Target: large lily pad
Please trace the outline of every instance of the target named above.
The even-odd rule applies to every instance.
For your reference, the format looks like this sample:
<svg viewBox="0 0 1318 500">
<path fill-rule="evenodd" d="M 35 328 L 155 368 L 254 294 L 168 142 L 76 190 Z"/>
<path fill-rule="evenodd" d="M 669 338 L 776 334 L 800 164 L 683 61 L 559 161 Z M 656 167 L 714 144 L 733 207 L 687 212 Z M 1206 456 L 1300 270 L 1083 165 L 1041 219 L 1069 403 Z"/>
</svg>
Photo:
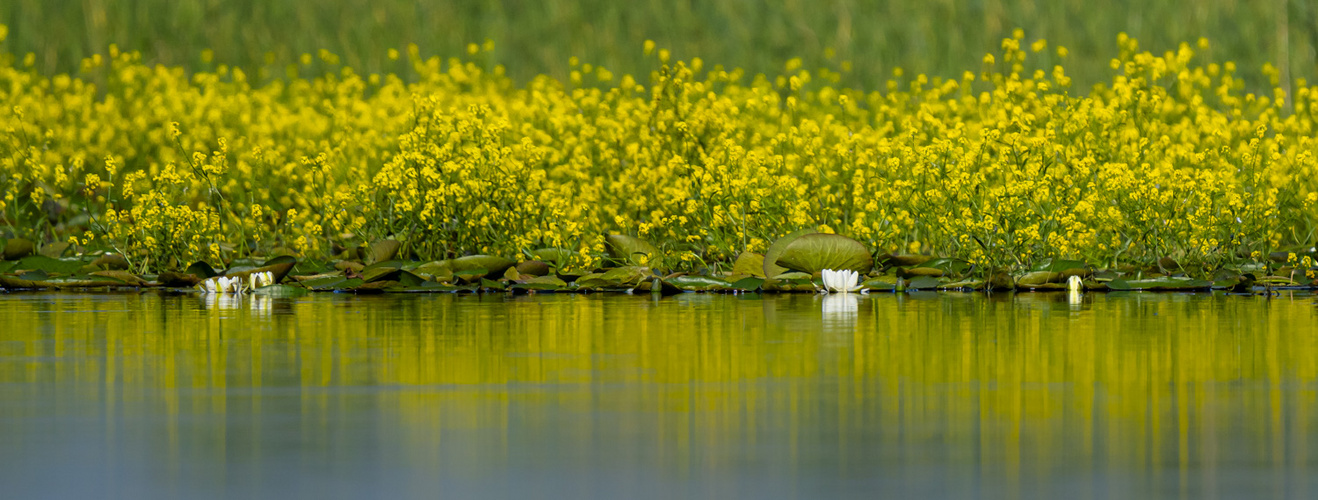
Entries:
<svg viewBox="0 0 1318 500">
<path fill-rule="evenodd" d="M 691 276 L 678 276 L 664 279 L 663 281 L 685 291 L 711 291 L 726 290 L 732 288 L 732 284 L 720 279 L 706 276 Z"/>
<path fill-rule="evenodd" d="M 1213 282 L 1205 280 L 1183 277 L 1163 277 L 1159 278 L 1136 280 L 1114 279 L 1107 283 L 1109 289 L 1115 291 L 1189 291 L 1208 290 L 1212 288 Z"/>
<path fill-rule="evenodd" d="M 22 258 L 32 254 L 34 249 L 33 243 L 29 240 L 18 238 L 14 238 L 5 240 L 0 245 L 3 250 L 3 260 L 14 260 Z"/>
<path fill-rule="evenodd" d="M 257 289 L 252 292 L 253 295 L 263 296 L 273 298 L 294 298 L 304 296 L 309 293 L 306 288 L 294 286 L 278 284 L 262 287 Z"/>
<path fill-rule="evenodd" d="M 606 241 L 611 257 L 620 263 L 641 266 L 653 266 L 659 264 L 662 255 L 659 249 L 647 241 L 632 236 L 616 234 L 606 235 Z"/>
<path fill-rule="evenodd" d="M 450 267 L 455 274 L 468 270 L 483 269 L 486 271 L 486 277 L 493 278 L 499 278 L 510 267 L 514 266 L 516 262 L 506 258 L 496 256 L 482 255 L 472 255 L 449 260 L 448 262 Z"/>
<path fill-rule="evenodd" d="M 842 235 L 817 233 L 803 235 L 790 242 L 778 258 L 775 264 L 794 270 L 816 274 L 826 269 L 839 270 L 852 270 L 862 273 L 868 272 L 872 266 L 872 258 L 868 249 L 862 243 Z"/>
<path fill-rule="evenodd" d="M 32 271 L 39 270 L 51 274 L 70 275 L 75 273 L 82 268 L 85 264 L 81 259 L 55 259 L 40 255 L 29 256 L 24 257 L 18 261 L 17 265 L 13 266 L 13 270 L 23 270 Z"/>
<path fill-rule="evenodd" d="M 375 242 L 368 247 L 361 248 L 360 256 L 363 261 L 368 264 L 386 261 L 394 259 L 401 245 L 400 241 L 387 239 Z"/>
<path fill-rule="evenodd" d="M 733 265 L 732 273 L 738 275 L 748 275 L 761 278 L 766 278 L 764 264 L 765 256 L 752 252 L 742 252 L 737 258 Z"/>
<path fill-rule="evenodd" d="M 814 228 L 803 228 L 782 237 L 772 243 L 768 248 L 764 257 L 763 274 L 766 278 L 772 278 L 780 275 L 788 271 L 788 269 L 776 263 L 787 246 L 802 236 L 809 234 L 816 234 L 819 232 Z"/>
</svg>

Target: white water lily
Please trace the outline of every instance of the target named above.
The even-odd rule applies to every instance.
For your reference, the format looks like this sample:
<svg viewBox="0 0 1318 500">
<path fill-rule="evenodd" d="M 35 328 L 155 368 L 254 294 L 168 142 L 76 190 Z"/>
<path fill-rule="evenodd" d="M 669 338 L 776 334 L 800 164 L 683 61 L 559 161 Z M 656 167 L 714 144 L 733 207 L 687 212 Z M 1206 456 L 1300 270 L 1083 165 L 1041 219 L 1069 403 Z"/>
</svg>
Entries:
<svg viewBox="0 0 1318 500">
<path fill-rule="evenodd" d="M 866 294 L 868 290 L 862 290 L 860 284 L 859 273 L 853 270 L 836 270 L 826 269 L 822 271 L 823 287 L 820 292 L 829 292 L 846 293 L 859 291 Z"/>
<path fill-rule="evenodd" d="M 1073 275 L 1068 278 L 1067 282 L 1068 290 L 1074 292 L 1078 292 L 1083 290 L 1082 279 L 1078 276 Z"/>
<path fill-rule="evenodd" d="M 269 271 L 249 274 L 249 278 L 248 289 L 253 290 L 274 284 L 274 280 L 273 273 Z"/>
<path fill-rule="evenodd" d="M 208 279 L 197 285 L 197 289 L 204 293 L 215 294 L 240 294 L 244 293 L 248 290 L 241 278 L 220 276 Z"/>
</svg>

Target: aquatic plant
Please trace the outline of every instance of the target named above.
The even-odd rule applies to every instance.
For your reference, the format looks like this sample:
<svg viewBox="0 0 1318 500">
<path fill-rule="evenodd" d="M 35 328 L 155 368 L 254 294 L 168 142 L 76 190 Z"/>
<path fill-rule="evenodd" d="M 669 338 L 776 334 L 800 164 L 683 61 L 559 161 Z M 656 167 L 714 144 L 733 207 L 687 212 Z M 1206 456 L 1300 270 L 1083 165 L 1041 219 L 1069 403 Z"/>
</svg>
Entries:
<svg viewBox="0 0 1318 500">
<path fill-rule="evenodd" d="M 941 258 L 919 276 L 990 287 L 997 276 L 1020 276 L 1059 261 L 1106 269 L 1135 268 L 1207 278 L 1219 270 L 1269 266 L 1276 251 L 1298 255 L 1290 265 L 1308 280 L 1318 218 L 1314 131 L 1318 89 L 1302 81 L 1282 82 L 1276 68 L 1264 66 L 1273 88 L 1248 92 L 1233 63 L 1199 59 L 1206 39 L 1156 55 L 1121 35 L 1108 82 L 1075 90 L 1064 66 L 1038 67 L 1033 56 L 1049 47 L 1018 32 L 958 79 L 896 73 L 878 92 L 839 87 L 841 68 L 808 69 L 792 59 L 779 75 L 751 75 L 695 60 L 678 61 L 652 44 L 645 50 L 654 69 L 649 75 L 615 75 L 607 69 L 573 60 L 568 80 L 542 76 L 517 85 L 501 69 L 472 60 L 425 58 L 414 45 L 394 54 L 411 76 L 359 73 L 326 51 L 302 61 L 330 71 L 254 84 L 245 72 L 221 65 L 202 73 L 145 64 L 138 53 L 110 50 L 84 60 L 81 73 L 45 76 L 27 58 L 0 54 L 0 230 L 7 239 L 33 241 L 46 256 L 120 254 L 137 274 L 181 270 L 200 260 L 219 266 L 284 254 L 319 263 L 359 260 L 373 243 L 393 241 L 392 259 L 426 263 L 479 255 L 548 263 L 559 276 L 581 277 L 603 266 L 635 265 L 665 271 L 727 275 L 740 255 L 761 255 L 761 271 L 738 275 L 770 279 L 785 272 L 892 267 L 891 256 Z M 641 254 L 616 255 L 610 234 L 651 243 Z M 797 251 L 816 246 L 836 249 L 839 264 Z M 769 243 L 803 228 L 817 229 L 776 250 Z M 1063 268 L 1049 269 L 1038 285 L 1061 284 Z M 436 266 L 432 277 L 476 272 Z"/>
</svg>

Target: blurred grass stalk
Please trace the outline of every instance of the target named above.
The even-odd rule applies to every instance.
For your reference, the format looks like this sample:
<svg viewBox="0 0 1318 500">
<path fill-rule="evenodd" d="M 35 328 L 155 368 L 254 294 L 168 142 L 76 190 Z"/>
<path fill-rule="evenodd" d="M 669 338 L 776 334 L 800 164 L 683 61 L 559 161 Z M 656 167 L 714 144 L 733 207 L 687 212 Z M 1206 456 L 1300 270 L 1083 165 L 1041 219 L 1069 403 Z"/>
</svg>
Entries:
<svg viewBox="0 0 1318 500">
<path fill-rule="evenodd" d="M 972 67 L 1016 27 L 1025 29 L 1028 41 L 1041 38 L 1070 49 L 1068 69 L 1079 84 L 1095 83 L 1116 53 L 1114 37 L 1124 30 L 1157 54 L 1206 36 L 1213 44 L 1209 59 L 1238 61 L 1248 82 L 1264 84 L 1259 69 L 1265 61 L 1275 63 L 1284 77 L 1312 78 L 1316 71 L 1315 47 L 1318 43 L 1318 5 L 1305 0 L 1176 2 L 1163 0 L 1057 0 L 1043 3 L 1029 0 L 784 0 L 632 1 L 594 0 L 529 2 L 514 0 L 329 0 L 311 3 L 294 0 L 8 0 L 0 9 L 0 22 L 11 27 L 6 49 L 16 54 L 34 53 L 38 70 L 48 74 L 77 71 L 80 60 L 115 43 L 122 49 L 143 51 L 146 61 L 199 69 L 213 64 L 200 55 L 203 49 L 214 49 L 214 61 L 248 69 L 296 61 L 301 54 L 326 49 L 341 56 L 342 62 L 365 73 L 395 71 L 399 65 L 387 57 L 388 49 L 417 43 L 423 55 L 460 56 L 469 42 L 495 41 L 494 62 L 505 65 L 511 77 L 523 81 L 542 73 L 565 80 L 571 55 L 619 73 L 644 74 L 651 68 L 640 52 L 643 41 L 651 38 L 680 58 L 701 57 L 708 62 L 776 75 L 791 57 L 803 57 L 807 67 L 834 66 L 846 59 L 855 65 L 842 84 L 876 90 L 898 66 L 908 75 L 920 73 L 952 77 L 962 68 Z"/>
</svg>

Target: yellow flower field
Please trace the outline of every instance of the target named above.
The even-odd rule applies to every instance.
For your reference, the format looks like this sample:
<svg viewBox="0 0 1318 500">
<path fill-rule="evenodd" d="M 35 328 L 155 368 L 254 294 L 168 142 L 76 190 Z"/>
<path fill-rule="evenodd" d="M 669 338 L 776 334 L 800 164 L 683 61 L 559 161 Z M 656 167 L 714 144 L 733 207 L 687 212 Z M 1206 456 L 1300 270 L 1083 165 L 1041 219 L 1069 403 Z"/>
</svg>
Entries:
<svg viewBox="0 0 1318 500">
<path fill-rule="evenodd" d="M 203 73 L 143 64 L 139 54 L 115 50 L 86 60 L 79 74 L 42 75 L 28 56 L 0 53 L 0 233 L 85 252 L 121 252 L 138 272 L 180 269 L 197 260 L 219 264 L 237 258 L 286 254 L 327 261 L 374 241 L 398 239 L 405 257 L 425 261 L 484 253 L 523 261 L 541 247 L 570 250 L 569 268 L 589 270 L 603 264 L 606 234 L 630 234 L 660 247 L 666 269 L 728 268 L 742 252 L 763 252 L 773 239 L 810 226 L 858 239 L 876 254 L 923 254 L 963 259 L 983 269 L 1025 270 L 1047 259 L 1074 259 L 1104 268 L 1170 262 L 1194 275 L 1265 260 L 1272 252 L 1311 248 L 1316 227 L 1315 128 L 1318 88 L 1297 80 L 1288 96 L 1271 67 L 1273 89 L 1247 90 L 1233 63 L 1197 59 L 1206 39 L 1158 55 L 1141 49 L 1135 39 L 1119 36 L 1109 81 L 1088 89 L 1073 87 L 1064 67 L 1035 67 L 1030 55 L 1047 50 L 1064 60 L 1067 50 L 1017 32 L 957 79 L 898 74 L 866 91 L 834 86 L 856 61 L 837 61 L 831 68 L 805 68 L 790 60 L 779 75 L 753 75 L 692 60 L 677 62 L 651 44 L 641 47 L 654 64 L 651 75 L 621 75 L 574 59 L 566 82 L 543 76 L 518 84 L 482 58 L 490 46 L 471 45 L 465 60 L 425 57 L 414 47 L 393 53 L 405 74 L 360 74 L 330 53 L 308 54 L 282 78 L 262 79 L 222 65 Z M 302 78 L 311 65 L 328 70 Z"/>
</svg>

